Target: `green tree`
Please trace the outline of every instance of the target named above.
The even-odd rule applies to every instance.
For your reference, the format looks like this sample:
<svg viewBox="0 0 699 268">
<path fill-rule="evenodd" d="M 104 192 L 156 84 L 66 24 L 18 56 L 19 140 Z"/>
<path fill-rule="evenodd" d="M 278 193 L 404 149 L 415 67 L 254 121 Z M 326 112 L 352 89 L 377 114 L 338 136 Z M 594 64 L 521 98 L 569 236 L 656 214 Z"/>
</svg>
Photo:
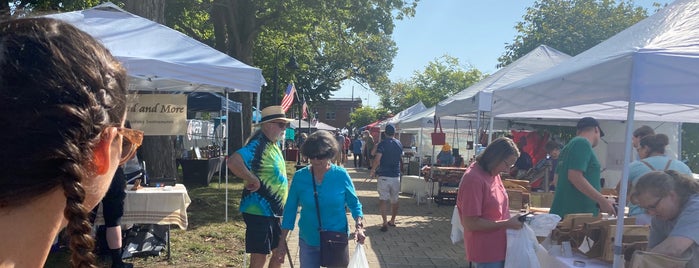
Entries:
<svg viewBox="0 0 699 268">
<path fill-rule="evenodd" d="M 380 108 L 376 109 L 371 107 L 362 107 L 355 110 L 350 115 L 350 122 L 348 123 L 350 128 L 357 128 L 365 126 L 376 121 L 380 119 L 385 119 L 389 117 L 389 111 L 385 108 Z"/>
<path fill-rule="evenodd" d="M 448 55 L 444 55 L 428 63 L 428 64 L 422 72 L 415 71 L 410 80 L 406 82 L 398 82 L 394 83 L 389 87 L 380 88 L 376 90 L 381 99 L 382 105 L 394 112 L 399 112 L 421 101 L 428 107 L 434 106 L 440 101 L 464 89 L 481 80 L 484 76 L 479 70 L 472 66 L 463 67 L 457 58 Z"/>
<path fill-rule="evenodd" d="M 523 21 L 519 22 L 515 27 L 518 33 L 513 42 L 506 44 L 504 53 L 498 59 L 498 67 L 506 66 L 540 45 L 545 44 L 573 56 L 578 54 L 592 47 L 641 20 L 647 17 L 647 10 L 641 7 L 636 7 L 633 1 L 595 0 L 537 0 L 532 7 L 527 8 L 527 12 L 523 17 Z"/>
</svg>

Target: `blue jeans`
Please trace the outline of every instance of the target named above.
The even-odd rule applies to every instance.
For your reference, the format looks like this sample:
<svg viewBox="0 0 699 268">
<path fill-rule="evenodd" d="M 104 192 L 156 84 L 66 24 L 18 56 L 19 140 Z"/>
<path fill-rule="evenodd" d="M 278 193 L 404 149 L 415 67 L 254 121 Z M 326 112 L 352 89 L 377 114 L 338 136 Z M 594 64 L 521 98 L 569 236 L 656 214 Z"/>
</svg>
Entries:
<svg viewBox="0 0 699 268">
<path fill-rule="evenodd" d="M 320 267 L 320 246 L 312 246 L 307 244 L 303 239 L 299 239 L 299 244 L 300 252 L 299 250 L 300 268 L 316 268 Z"/>
<path fill-rule="evenodd" d="M 478 263 L 476 263 L 474 262 L 475 267 L 478 268 L 503 268 L 504 266 L 504 261 L 500 261 L 501 262 Z"/>
</svg>

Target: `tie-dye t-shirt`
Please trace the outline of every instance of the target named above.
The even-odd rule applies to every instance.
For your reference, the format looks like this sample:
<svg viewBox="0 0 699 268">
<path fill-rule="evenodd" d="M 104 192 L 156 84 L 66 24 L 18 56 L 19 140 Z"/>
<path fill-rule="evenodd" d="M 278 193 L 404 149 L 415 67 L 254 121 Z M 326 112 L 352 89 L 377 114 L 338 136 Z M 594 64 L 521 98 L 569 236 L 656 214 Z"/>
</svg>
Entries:
<svg viewBox="0 0 699 268">
<path fill-rule="evenodd" d="M 254 193 L 244 188 L 240 208 L 240 212 L 256 215 L 281 217 L 283 213 L 283 208 L 287 198 L 288 190 L 288 180 L 287 180 L 285 163 L 278 143 L 270 140 L 260 131 L 242 148 L 236 151 L 242 158 L 247 168 L 260 179 L 261 184 L 259 190 Z"/>
</svg>

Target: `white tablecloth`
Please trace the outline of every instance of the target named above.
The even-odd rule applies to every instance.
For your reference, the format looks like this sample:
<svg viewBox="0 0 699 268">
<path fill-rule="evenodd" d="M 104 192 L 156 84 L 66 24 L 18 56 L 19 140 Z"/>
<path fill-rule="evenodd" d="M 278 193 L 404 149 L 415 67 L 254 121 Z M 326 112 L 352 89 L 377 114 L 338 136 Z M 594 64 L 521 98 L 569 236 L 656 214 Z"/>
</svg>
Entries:
<svg viewBox="0 0 699 268">
<path fill-rule="evenodd" d="M 186 210 L 191 202 L 190 198 L 184 185 L 178 184 L 173 187 L 145 187 L 136 191 L 126 190 L 126 197 L 124 203 L 124 214 L 121 221 L 122 224 L 150 224 L 167 225 L 174 224 L 178 225 L 180 229 L 186 230 L 188 223 L 187 214 Z M 95 221 L 95 225 L 100 225 L 104 224 L 101 205 Z"/>
</svg>

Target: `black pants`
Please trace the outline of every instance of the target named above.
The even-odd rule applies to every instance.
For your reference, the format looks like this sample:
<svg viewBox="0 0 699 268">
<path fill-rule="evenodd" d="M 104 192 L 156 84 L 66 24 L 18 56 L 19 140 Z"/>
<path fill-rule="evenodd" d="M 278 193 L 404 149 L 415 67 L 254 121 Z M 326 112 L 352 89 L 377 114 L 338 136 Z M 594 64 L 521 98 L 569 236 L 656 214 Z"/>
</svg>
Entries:
<svg viewBox="0 0 699 268">
<path fill-rule="evenodd" d="M 361 167 L 362 165 L 362 157 L 361 153 L 353 153 L 354 159 L 354 167 Z"/>
</svg>

